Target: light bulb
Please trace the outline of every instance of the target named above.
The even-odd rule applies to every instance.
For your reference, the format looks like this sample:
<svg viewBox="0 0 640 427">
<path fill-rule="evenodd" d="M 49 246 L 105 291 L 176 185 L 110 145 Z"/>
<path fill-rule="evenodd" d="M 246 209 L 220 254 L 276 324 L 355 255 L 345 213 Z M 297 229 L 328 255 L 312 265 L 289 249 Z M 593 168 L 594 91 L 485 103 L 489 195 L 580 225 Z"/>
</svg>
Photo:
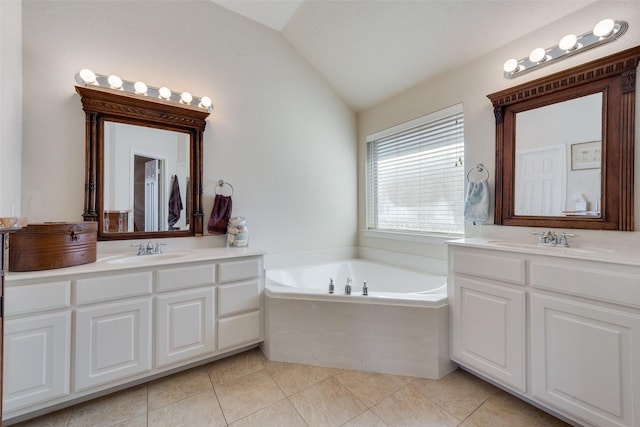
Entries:
<svg viewBox="0 0 640 427">
<path fill-rule="evenodd" d="M 166 87 L 160 87 L 158 91 L 161 98 L 167 100 L 169 100 L 171 96 L 171 90 Z"/>
<path fill-rule="evenodd" d="M 568 34 L 563 37 L 560 41 L 558 45 L 560 49 L 566 51 L 570 51 L 574 50 L 578 47 L 577 42 L 577 36 L 573 34 Z"/>
<path fill-rule="evenodd" d="M 89 69 L 83 69 L 78 72 L 80 78 L 84 84 L 95 84 L 96 82 L 96 76 L 94 72 Z"/>
<path fill-rule="evenodd" d="M 506 61 L 503 66 L 503 70 L 507 73 L 511 73 L 517 71 L 518 69 L 518 62 L 517 60 L 512 58 Z"/>
<path fill-rule="evenodd" d="M 208 97 L 206 96 L 201 98 L 200 105 L 202 108 L 206 108 L 207 109 L 211 107 L 212 103 L 211 99 Z"/>
<path fill-rule="evenodd" d="M 538 63 L 542 62 L 547 59 L 546 58 L 546 53 L 544 49 L 542 48 L 537 48 L 533 50 L 532 50 L 529 56 L 529 60 L 534 63 Z"/>
<path fill-rule="evenodd" d="M 115 75 L 110 75 L 107 80 L 111 88 L 118 89 L 122 88 L 123 81 L 122 80 L 119 76 Z"/>
<path fill-rule="evenodd" d="M 182 103 L 189 104 L 190 104 L 193 98 L 193 96 L 188 92 L 183 92 L 180 99 Z"/>
<path fill-rule="evenodd" d="M 118 89 L 122 87 L 123 82 L 121 78 L 119 76 L 115 75 L 109 75 L 107 79 L 108 84 L 111 88 Z"/>
<path fill-rule="evenodd" d="M 615 25 L 614 19 L 603 19 L 594 26 L 593 30 L 593 34 L 597 37 L 606 37 L 610 36 L 613 32 Z"/>
<path fill-rule="evenodd" d="M 138 81 L 134 83 L 134 90 L 136 94 L 142 95 L 146 95 L 147 93 L 148 88 L 146 84 L 145 83 L 141 81 Z"/>
</svg>

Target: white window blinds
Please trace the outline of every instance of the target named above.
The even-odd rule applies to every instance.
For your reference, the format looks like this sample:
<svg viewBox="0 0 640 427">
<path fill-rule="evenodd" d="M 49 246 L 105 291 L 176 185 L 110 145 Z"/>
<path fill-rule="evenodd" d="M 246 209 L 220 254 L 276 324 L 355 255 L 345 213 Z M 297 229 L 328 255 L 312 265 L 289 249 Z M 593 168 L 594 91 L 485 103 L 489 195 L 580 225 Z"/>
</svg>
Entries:
<svg viewBox="0 0 640 427">
<path fill-rule="evenodd" d="M 422 233 L 463 234 L 464 230 L 463 208 L 464 202 L 464 126 L 462 104 L 449 108 L 379 133 L 367 138 L 367 228 L 371 230 Z"/>
</svg>

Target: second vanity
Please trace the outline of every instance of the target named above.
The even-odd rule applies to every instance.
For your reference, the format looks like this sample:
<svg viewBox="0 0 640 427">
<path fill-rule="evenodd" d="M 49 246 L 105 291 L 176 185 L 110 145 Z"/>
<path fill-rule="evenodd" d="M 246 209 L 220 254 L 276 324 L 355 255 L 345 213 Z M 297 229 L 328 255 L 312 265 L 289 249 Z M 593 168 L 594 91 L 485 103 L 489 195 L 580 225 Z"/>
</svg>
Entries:
<svg viewBox="0 0 640 427">
<path fill-rule="evenodd" d="M 160 255 L 103 257 L 93 263 L 75 267 L 27 273 L 10 273 L 6 278 L 4 378 L 4 420 L 17 420 L 133 384 L 138 383 L 255 346 L 263 340 L 262 307 L 263 275 L 263 258 L 261 253 L 247 248 L 209 248 Z"/>
<path fill-rule="evenodd" d="M 450 242 L 448 287 L 451 317 L 451 358 L 462 366 L 490 380 L 517 395 L 581 425 L 610 426 L 640 426 L 640 257 L 633 253 L 620 254 L 597 248 L 558 248 L 476 238 Z"/>
</svg>

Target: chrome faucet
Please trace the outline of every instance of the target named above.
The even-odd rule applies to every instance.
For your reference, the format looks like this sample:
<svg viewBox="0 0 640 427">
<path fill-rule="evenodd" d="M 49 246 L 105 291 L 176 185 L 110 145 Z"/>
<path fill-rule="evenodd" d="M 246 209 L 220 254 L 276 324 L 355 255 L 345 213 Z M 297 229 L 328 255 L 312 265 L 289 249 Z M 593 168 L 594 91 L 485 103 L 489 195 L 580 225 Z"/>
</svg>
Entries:
<svg viewBox="0 0 640 427">
<path fill-rule="evenodd" d="M 564 247 L 568 247 L 569 246 L 568 242 L 567 237 L 576 237 L 577 235 L 573 233 L 565 233 L 563 232 L 559 238 L 557 245 L 560 246 Z"/>
<path fill-rule="evenodd" d="M 559 236 L 553 231 L 550 230 L 545 232 L 533 232 L 532 234 L 539 236 L 538 241 L 538 245 L 551 246 L 558 246 L 567 247 L 569 246 L 568 242 L 567 237 L 574 237 L 578 235 L 570 233 L 563 233 Z"/>
<path fill-rule="evenodd" d="M 159 243 L 158 242 L 154 244 L 153 242 L 149 241 L 146 245 L 142 244 L 134 245 L 130 245 L 133 247 L 137 247 L 138 251 L 137 255 L 149 255 L 162 254 L 161 246 L 164 245 Z"/>
<path fill-rule="evenodd" d="M 350 295 L 351 293 L 351 289 L 352 279 L 350 278 L 347 279 L 347 284 L 345 286 L 345 293 L 346 295 Z"/>
</svg>

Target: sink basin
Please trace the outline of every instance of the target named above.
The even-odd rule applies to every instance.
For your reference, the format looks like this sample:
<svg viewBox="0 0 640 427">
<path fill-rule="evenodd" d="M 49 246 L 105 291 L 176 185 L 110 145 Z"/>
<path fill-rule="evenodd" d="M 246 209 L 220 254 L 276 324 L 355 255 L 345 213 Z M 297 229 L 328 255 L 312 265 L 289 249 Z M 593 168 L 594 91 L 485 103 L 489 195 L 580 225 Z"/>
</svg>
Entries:
<svg viewBox="0 0 640 427">
<path fill-rule="evenodd" d="M 104 262 L 110 264 L 144 264 L 156 262 L 164 260 L 180 258 L 190 254 L 190 252 L 171 252 L 169 253 L 158 254 L 152 255 L 143 255 L 121 256 L 111 257 L 101 260 Z"/>
<path fill-rule="evenodd" d="M 587 254 L 610 253 L 614 251 L 610 249 L 597 247 L 583 247 L 579 248 L 570 246 L 571 247 L 553 246 L 539 245 L 535 243 L 527 243 L 507 241 L 496 240 L 494 241 L 489 241 L 488 243 L 499 246 L 505 247 L 529 249 L 533 249 L 558 253 L 575 254 Z"/>
</svg>

